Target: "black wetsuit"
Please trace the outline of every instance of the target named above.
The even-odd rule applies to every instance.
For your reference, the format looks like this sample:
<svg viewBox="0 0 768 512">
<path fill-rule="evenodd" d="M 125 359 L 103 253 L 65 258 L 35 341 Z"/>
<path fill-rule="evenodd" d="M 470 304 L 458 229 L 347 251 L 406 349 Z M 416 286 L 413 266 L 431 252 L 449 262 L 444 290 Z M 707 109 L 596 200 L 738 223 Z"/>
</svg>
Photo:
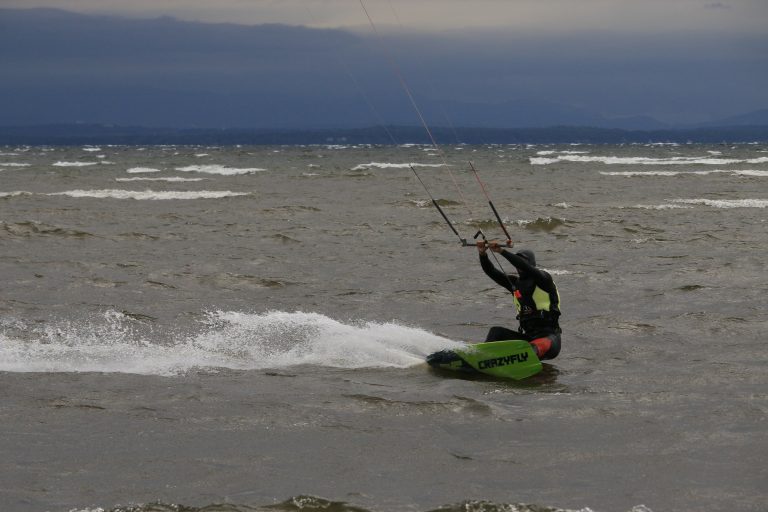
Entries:
<svg viewBox="0 0 768 512">
<path fill-rule="evenodd" d="M 494 326 L 489 331 L 486 341 L 499 341 L 513 339 L 523 339 L 531 342 L 541 359 L 552 359 L 559 354 L 561 342 L 561 331 L 558 320 L 560 315 L 558 291 L 550 274 L 538 268 L 524 257 L 502 249 L 500 254 L 518 269 L 519 276 L 506 274 L 494 266 L 487 254 L 480 254 L 481 265 L 486 274 L 498 284 L 514 294 L 520 326 L 520 331 L 514 331 L 504 327 Z M 533 254 L 524 250 L 533 259 Z"/>
</svg>

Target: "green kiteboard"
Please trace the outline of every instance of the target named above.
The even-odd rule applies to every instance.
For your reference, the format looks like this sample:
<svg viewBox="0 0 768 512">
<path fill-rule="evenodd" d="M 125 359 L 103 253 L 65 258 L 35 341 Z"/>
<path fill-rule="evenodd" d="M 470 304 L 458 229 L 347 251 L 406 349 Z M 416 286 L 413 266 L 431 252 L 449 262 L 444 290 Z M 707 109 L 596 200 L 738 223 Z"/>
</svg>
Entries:
<svg viewBox="0 0 768 512">
<path fill-rule="evenodd" d="M 438 351 L 426 357 L 426 361 L 432 368 L 469 373 L 479 373 L 501 378 L 508 378 L 516 380 L 521 380 L 539 373 L 542 369 L 542 365 L 530 344 L 523 340 L 502 341 L 471 344 L 459 349 Z"/>
</svg>

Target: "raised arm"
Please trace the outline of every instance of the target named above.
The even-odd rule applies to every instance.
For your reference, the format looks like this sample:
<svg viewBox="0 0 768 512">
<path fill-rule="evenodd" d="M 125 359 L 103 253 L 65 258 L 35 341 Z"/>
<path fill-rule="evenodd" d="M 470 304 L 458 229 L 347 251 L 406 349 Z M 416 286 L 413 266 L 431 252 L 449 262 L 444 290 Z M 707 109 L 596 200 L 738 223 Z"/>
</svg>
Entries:
<svg viewBox="0 0 768 512">
<path fill-rule="evenodd" d="M 509 276 L 494 266 L 487 255 L 485 242 L 478 242 L 477 244 L 481 266 L 484 271 L 494 282 L 512 292 L 516 289 L 515 286 L 516 276 Z"/>
</svg>

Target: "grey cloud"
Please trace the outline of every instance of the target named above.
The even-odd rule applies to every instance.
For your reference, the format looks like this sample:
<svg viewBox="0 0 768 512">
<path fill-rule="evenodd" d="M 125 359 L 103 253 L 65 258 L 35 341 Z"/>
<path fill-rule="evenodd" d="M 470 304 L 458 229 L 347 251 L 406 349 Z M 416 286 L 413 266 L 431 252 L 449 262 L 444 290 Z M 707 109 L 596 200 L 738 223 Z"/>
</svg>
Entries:
<svg viewBox="0 0 768 512">
<path fill-rule="evenodd" d="M 281 25 L 248 26 L 183 22 L 167 18 L 141 20 L 102 16 L 84 16 L 53 10 L 0 11 L 0 67 L 6 72 L 0 86 L 0 124 L 73 121 L 184 126 L 239 126 L 274 127 L 371 125 L 378 122 L 415 124 L 419 123 L 388 62 L 387 51 L 394 57 L 432 125 L 443 123 L 442 109 L 448 113 L 453 124 L 472 126 L 537 126 L 561 123 L 604 124 L 617 117 L 653 117 L 672 123 L 703 121 L 765 108 L 768 85 L 768 35 L 735 35 L 687 33 L 648 36 L 615 32 L 574 32 L 557 36 L 506 31 L 389 35 L 383 40 L 339 30 L 321 30 Z"/>
</svg>

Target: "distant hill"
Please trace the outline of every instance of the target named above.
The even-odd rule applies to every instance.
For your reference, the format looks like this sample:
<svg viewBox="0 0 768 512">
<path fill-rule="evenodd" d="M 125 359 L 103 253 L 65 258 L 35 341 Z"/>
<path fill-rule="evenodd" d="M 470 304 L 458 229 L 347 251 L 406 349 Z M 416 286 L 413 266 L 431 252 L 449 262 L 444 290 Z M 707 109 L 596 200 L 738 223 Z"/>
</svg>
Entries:
<svg viewBox="0 0 768 512">
<path fill-rule="evenodd" d="M 205 23 L 182 21 L 167 17 L 147 19 L 84 15 L 55 9 L 0 9 L 0 126 L 69 124 L 193 128 L 219 127 L 276 132 L 283 130 L 360 129 L 376 124 L 411 125 L 420 122 L 381 48 L 386 47 L 396 59 L 429 125 L 503 129 L 579 126 L 629 130 L 663 130 L 673 128 L 648 113 L 690 111 L 714 117 L 702 107 L 725 108 L 710 99 L 729 94 L 728 108 L 748 110 L 755 102 L 731 90 L 740 68 L 731 64 L 726 82 L 714 80 L 697 84 L 695 95 L 683 93 L 701 73 L 700 59 L 681 62 L 674 52 L 665 52 L 669 41 L 614 39 L 608 46 L 602 36 L 581 34 L 558 41 L 544 34 L 409 34 L 383 35 L 383 44 L 371 34 L 273 24 L 251 26 L 228 23 Z M 767 109 L 714 122 L 711 126 L 767 125 Z M 697 47 L 716 69 L 723 64 L 717 58 L 730 59 L 726 42 L 717 37 L 718 55 L 706 54 L 707 46 Z M 749 67 L 751 91 L 764 74 L 760 67 Z M 686 33 L 684 59 L 691 59 L 692 37 Z"/>
<path fill-rule="evenodd" d="M 763 109 L 736 116 L 733 116 L 717 120 L 716 122 L 708 123 L 707 126 L 751 126 L 768 125 L 768 109 Z"/>
</svg>

